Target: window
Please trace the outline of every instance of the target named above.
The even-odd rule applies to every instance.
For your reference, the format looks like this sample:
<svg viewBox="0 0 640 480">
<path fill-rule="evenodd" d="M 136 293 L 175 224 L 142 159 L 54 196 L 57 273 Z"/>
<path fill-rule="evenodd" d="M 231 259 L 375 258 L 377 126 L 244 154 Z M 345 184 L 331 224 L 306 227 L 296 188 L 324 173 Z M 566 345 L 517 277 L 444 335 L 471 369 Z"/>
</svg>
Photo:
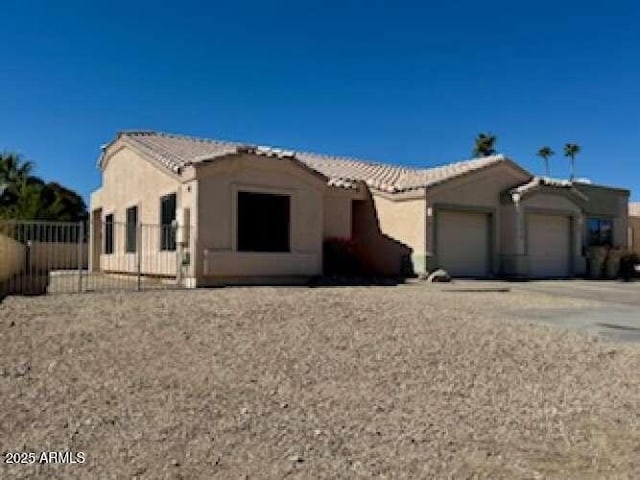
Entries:
<svg viewBox="0 0 640 480">
<path fill-rule="evenodd" d="M 176 251 L 176 237 L 174 225 L 176 218 L 176 194 L 174 193 L 161 197 L 161 250 L 166 251 Z"/>
<path fill-rule="evenodd" d="M 134 206 L 126 209 L 126 242 L 125 248 L 127 253 L 136 253 L 137 237 L 138 209 L 137 206 Z"/>
<path fill-rule="evenodd" d="M 587 246 L 613 246 L 613 221 L 609 219 L 589 218 L 587 225 Z"/>
<path fill-rule="evenodd" d="M 110 254 L 114 253 L 114 218 L 113 213 L 105 216 L 105 233 L 104 254 Z"/>
<path fill-rule="evenodd" d="M 238 192 L 237 227 L 237 247 L 239 251 L 271 252 L 286 252 L 290 251 L 289 231 L 290 227 L 290 196 L 286 195 L 246 192 Z"/>
</svg>

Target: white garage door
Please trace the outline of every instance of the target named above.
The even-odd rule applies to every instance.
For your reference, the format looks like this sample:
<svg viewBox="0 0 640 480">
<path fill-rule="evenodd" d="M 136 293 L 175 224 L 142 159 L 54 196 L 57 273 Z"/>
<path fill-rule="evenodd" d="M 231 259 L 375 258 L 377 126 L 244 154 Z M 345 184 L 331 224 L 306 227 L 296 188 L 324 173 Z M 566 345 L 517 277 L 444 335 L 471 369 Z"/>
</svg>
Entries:
<svg viewBox="0 0 640 480">
<path fill-rule="evenodd" d="M 528 215 L 528 247 L 530 271 L 530 276 L 536 278 L 567 277 L 570 273 L 570 217 L 545 215 Z"/>
<path fill-rule="evenodd" d="M 441 211 L 438 215 L 437 243 L 438 253 L 438 264 L 453 276 L 464 277 L 481 277 L 489 275 L 489 214 L 449 211 Z"/>
</svg>

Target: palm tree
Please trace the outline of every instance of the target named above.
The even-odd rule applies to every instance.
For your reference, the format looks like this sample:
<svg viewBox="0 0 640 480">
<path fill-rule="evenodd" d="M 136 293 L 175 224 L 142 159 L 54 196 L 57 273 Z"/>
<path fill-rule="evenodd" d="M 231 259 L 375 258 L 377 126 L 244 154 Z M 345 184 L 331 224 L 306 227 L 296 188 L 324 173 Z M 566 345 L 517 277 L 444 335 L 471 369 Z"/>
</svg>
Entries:
<svg viewBox="0 0 640 480">
<path fill-rule="evenodd" d="M 22 183 L 26 182 L 30 175 L 33 169 L 33 164 L 28 161 L 24 161 L 19 154 L 8 152 L 2 152 L 0 155 L 0 186 L 4 187 L 3 190 L 16 191 Z"/>
<path fill-rule="evenodd" d="M 564 147 L 564 156 L 570 159 L 570 180 L 573 181 L 575 177 L 575 156 L 581 151 L 581 147 L 577 144 L 571 143 L 567 143 Z"/>
<path fill-rule="evenodd" d="M 497 137 L 493 134 L 486 132 L 488 133 L 479 133 L 476 138 L 474 147 L 472 153 L 473 157 L 484 157 L 496 154 L 495 145 L 497 141 Z"/>
<path fill-rule="evenodd" d="M 545 167 L 545 174 L 548 178 L 550 176 L 549 159 L 551 157 L 556 153 L 548 146 L 543 146 L 538 150 L 537 155 L 538 156 L 543 159 Z"/>
<path fill-rule="evenodd" d="M 66 188 L 55 182 L 46 183 L 36 176 L 31 175 L 33 168 L 33 163 L 24 160 L 18 153 L 0 153 L 0 218 L 33 220 L 84 221 L 87 217 L 86 206 L 82 198 L 75 192 Z"/>
</svg>

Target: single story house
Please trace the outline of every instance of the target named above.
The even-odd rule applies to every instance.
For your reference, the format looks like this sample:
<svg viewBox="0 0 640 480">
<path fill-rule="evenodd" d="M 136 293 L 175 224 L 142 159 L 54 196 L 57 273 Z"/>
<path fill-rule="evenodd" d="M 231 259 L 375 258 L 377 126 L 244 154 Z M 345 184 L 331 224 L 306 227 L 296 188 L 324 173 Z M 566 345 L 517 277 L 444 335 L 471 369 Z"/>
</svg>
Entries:
<svg viewBox="0 0 640 480">
<path fill-rule="evenodd" d="M 628 245 L 628 190 L 536 177 L 504 155 L 494 155 L 431 168 L 411 168 L 345 158 L 146 131 L 122 132 L 103 148 L 98 163 L 102 173 L 102 186 L 91 195 L 91 270 L 100 271 L 179 276 L 181 281 L 194 286 L 300 279 L 322 274 L 323 240 L 335 237 L 355 240 L 379 273 L 392 275 L 427 272 L 442 266 L 454 276 L 475 277 L 509 276 L 529 278 L 568 277 L 585 273 L 585 247 L 592 244 Z M 145 235 L 144 225 L 158 229 Z"/>
<path fill-rule="evenodd" d="M 628 208 L 629 212 L 629 248 L 640 255 L 640 203 L 630 203 Z"/>
</svg>

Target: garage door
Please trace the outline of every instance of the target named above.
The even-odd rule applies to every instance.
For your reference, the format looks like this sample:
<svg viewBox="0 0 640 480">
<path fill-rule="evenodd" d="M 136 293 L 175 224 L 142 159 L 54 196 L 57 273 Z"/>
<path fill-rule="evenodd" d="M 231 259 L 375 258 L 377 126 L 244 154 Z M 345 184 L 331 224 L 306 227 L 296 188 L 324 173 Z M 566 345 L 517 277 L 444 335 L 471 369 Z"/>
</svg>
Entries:
<svg viewBox="0 0 640 480">
<path fill-rule="evenodd" d="M 438 255 L 438 263 L 453 276 L 464 277 L 481 277 L 489 275 L 489 214 L 449 211 L 441 211 L 438 215 L 438 237 L 437 241 Z"/>
<path fill-rule="evenodd" d="M 567 277 L 570 273 L 570 218 L 562 216 L 542 215 L 528 215 L 528 247 L 530 271 L 530 276 L 536 278 Z"/>
</svg>

